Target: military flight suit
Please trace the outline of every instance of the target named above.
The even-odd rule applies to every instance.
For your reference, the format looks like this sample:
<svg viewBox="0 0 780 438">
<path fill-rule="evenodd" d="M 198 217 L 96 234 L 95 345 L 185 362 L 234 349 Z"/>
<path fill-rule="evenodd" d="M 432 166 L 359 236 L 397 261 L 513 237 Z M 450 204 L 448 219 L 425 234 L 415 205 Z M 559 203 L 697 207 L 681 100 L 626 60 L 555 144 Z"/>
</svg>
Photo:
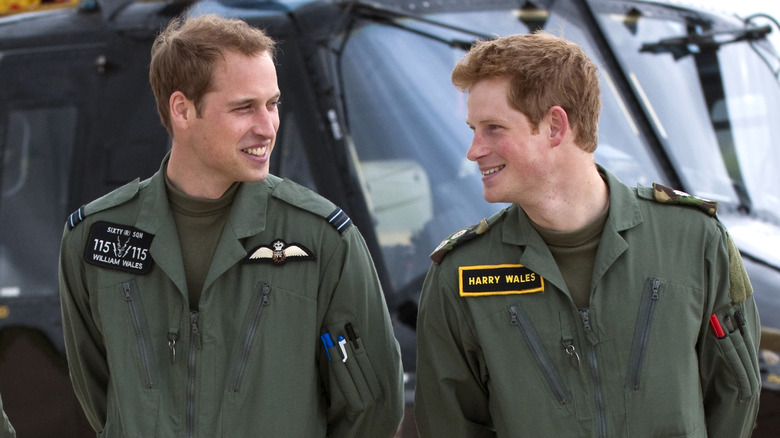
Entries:
<svg viewBox="0 0 780 438">
<path fill-rule="evenodd" d="M 100 437 L 392 437 L 401 421 L 403 410 L 403 381 L 399 346 L 395 339 L 378 277 L 363 238 L 342 210 L 307 189 L 271 175 L 264 182 L 240 184 L 225 227 L 216 248 L 197 311 L 191 311 L 176 227 L 168 203 L 164 178 L 165 160 L 162 169 L 148 180 L 132 182 L 74 212 L 65 227 L 60 256 L 60 286 L 66 347 L 72 381 L 87 418 Z M 326 350 L 324 336 L 334 345 Z"/>
<path fill-rule="evenodd" d="M 15 431 L 2 408 L 2 399 L 0 396 L 0 438 L 15 438 L 16 436 Z"/>
<path fill-rule="evenodd" d="M 595 260 L 588 308 L 576 308 L 550 251 L 519 206 L 512 205 L 482 224 L 452 235 L 432 256 L 436 261 L 426 277 L 419 308 L 416 419 L 422 437 L 620 437 L 669 437 L 728 438 L 749 437 L 756 417 L 760 387 L 757 353 L 759 323 L 751 289 L 738 253 L 721 222 L 696 207 L 671 204 L 700 203 L 685 194 L 645 187 L 629 188 L 600 167 L 610 189 L 610 208 Z M 713 314 L 724 333 L 716 332 L 709 320 Z"/>
</svg>

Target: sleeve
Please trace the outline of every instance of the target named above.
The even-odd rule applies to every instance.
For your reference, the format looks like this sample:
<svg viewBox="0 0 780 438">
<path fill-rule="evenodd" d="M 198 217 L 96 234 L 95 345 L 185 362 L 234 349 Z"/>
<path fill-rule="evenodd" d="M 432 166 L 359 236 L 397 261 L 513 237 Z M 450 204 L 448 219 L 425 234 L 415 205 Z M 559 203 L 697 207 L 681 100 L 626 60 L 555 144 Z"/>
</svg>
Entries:
<svg viewBox="0 0 780 438">
<path fill-rule="evenodd" d="M 16 436 L 15 431 L 2 408 L 2 400 L 0 397 L 0 438 L 15 438 Z"/>
<path fill-rule="evenodd" d="M 468 318 L 458 302 L 456 293 L 448 287 L 448 281 L 442 280 L 443 268 L 433 264 L 427 275 L 420 298 L 417 331 L 418 342 L 417 365 L 417 384 L 415 394 L 415 415 L 418 430 L 421 438 L 438 437 L 458 438 L 495 437 L 489 410 L 489 397 L 483 359 Z"/>
<path fill-rule="evenodd" d="M 707 316 L 708 320 L 702 323 L 703 330 L 699 352 L 700 356 L 700 372 L 708 434 L 712 438 L 750 437 L 754 427 L 758 409 L 760 390 L 760 373 L 758 363 L 758 346 L 760 335 L 760 323 L 749 280 L 738 251 L 727 232 L 722 229 L 719 242 L 712 246 L 707 258 L 710 262 L 708 267 L 711 303 Z M 724 332 L 718 337 L 709 320 L 714 314 Z"/>
<path fill-rule="evenodd" d="M 320 303 L 320 308 L 325 309 L 321 331 L 333 344 L 326 350 L 324 342 L 319 344 L 322 351 L 318 353 L 320 372 L 328 402 L 328 436 L 349 438 L 354 437 L 390 438 L 396 433 L 403 417 L 404 404 L 403 387 L 403 372 L 399 346 L 396 340 L 380 282 L 367 247 L 357 228 L 353 226 L 343 234 L 337 250 L 325 267 L 320 299 L 329 301 Z"/>
<path fill-rule="evenodd" d="M 102 337 L 93 319 L 87 287 L 84 278 L 84 268 L 81 253 L 74 241 L 78 239 L 79 232 L 69 232 L 66 228 L 61 244 L 59 264 L 59 289 L 62 311 L 63 331 L 70 376 L 76 395 L 92 428 L 97 432 L 101 431 L 105 424 L 107 404 L 108 367 Z"/>
</svg>

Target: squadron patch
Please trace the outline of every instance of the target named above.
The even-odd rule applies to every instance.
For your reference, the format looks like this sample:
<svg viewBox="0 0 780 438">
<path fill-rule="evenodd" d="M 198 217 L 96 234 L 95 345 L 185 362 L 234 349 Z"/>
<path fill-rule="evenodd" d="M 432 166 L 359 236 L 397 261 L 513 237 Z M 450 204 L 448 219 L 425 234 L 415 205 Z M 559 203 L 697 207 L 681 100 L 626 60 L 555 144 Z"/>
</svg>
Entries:
<svg viewBox="0 0 780 438">
<path fill-rule="evenodd" d="M 460 296 L 469 297 L 534 293 L 544 291 L 544 280 L 541 276 L 520 264 L 502 264 L 497 265 L 463 266 L 459 267 L 459 288 Z"/>
<path fill-rule="evenodd" d="M 316 256 L 307 248 L 300 244 L 294 243 L 288 244 L 283 240 L 277 238 L 270 246 L 266 245 L 261 245 L 251 250 L 249 255 L 245 260 L 246 263 L 271 263 L 279 267 L 289 261 L 297 261 L 314 260 Z"/>
<path fill-rule="evenodd" d="M 138 274 L 146 274 L 152 269 L 153 261 L 149 251 L 154 235 L 130 226 L 100 221 L 91 226 L 87 243 L 85 248 L 84 257 L 85 262 L 92 265 L 107 268 Z"/>
</svg>

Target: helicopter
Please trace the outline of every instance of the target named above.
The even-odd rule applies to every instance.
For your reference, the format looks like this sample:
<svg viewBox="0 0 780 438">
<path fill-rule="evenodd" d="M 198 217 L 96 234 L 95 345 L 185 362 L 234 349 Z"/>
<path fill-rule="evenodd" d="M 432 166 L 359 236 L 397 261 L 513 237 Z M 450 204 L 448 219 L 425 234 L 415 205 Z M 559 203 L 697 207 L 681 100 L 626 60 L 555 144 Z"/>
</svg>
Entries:
<svg viewBox="0 0 780 438">
<path fill-rule="evenodd" d="M 779 27 L 772 17 L 747 17 L 656 1 L 608 0 L 149 0 L 1 0 L 0 5 L 0 303 L 0 388 L 5 410 L 21 437 L 81 436 L 92 434 L 70 385 L 64 349 L 57 281 L 57 258 L 65 218 L 76 208 L 134 179 L 152 176 L 171 144 L 160 122 L 148 81 L 149 54 L 155 35 L 176 16 L 212 13 L 242 19 L 266 31 L 279 45 L 275 63 L 284 100 L 271 172 L 315 190 L 344 209 L 363 233 L 378 271 L 402 353 L 406 385 L 407 414 L 397 436 L 416 437 L 412 407 L 415 379 L 417 302 L 433 249 L 445 236 L 506 206 L 484 202 L 478 168 L 465 158 L 472 134 L 465 122 L 465 95 L 450 85 L 452 67 L 476 41 L 542 29 L 578 43 L 599 66 L 603 107 L 595 159 L 628 184 L 656 182 L 719 202 L 718 214 L 741 251 L 766 332 L 780 331 L 780 198 L 778 191 L 780 126 L 771 118 L 780 111 L 780 57 L 767 37 Z M 756 436 L 771 436 L 780 402 L 780 373 L 772 347 L 762 345 L 762 401 Z"/>
</svg>

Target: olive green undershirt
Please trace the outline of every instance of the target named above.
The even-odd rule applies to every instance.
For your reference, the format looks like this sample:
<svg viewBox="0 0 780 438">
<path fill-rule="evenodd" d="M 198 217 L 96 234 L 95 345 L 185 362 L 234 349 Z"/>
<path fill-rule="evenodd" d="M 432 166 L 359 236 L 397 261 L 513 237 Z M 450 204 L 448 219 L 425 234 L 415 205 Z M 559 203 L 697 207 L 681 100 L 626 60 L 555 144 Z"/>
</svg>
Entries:
<svg viewBox="0 0 780 438">
<path fill-rule="evenodd" d="M 608 216 L 609 204 L 592 222 L 577 230 L 568 232 L 562 232 L 546 229 L 531 221 L 531 223 L 546 243 L 557 264 L 570 293 L 572 299 L 577 307 L 581 309 L 589 307 L 589 302 L 593 268 L 602 232 Z"/>
<path fill-rule="evenodd" d="M 209 199 L 192 197 L 179 190 L 172 185 L 166 175 L 166 184 L 169 201 L 178 233 L 188 292 L 189 303 L 191 310 L 197 310 L 203 287 L 220 237 L 228 217 L 239 184 L 235 183 L 218 199 Z"/>
</svg>

